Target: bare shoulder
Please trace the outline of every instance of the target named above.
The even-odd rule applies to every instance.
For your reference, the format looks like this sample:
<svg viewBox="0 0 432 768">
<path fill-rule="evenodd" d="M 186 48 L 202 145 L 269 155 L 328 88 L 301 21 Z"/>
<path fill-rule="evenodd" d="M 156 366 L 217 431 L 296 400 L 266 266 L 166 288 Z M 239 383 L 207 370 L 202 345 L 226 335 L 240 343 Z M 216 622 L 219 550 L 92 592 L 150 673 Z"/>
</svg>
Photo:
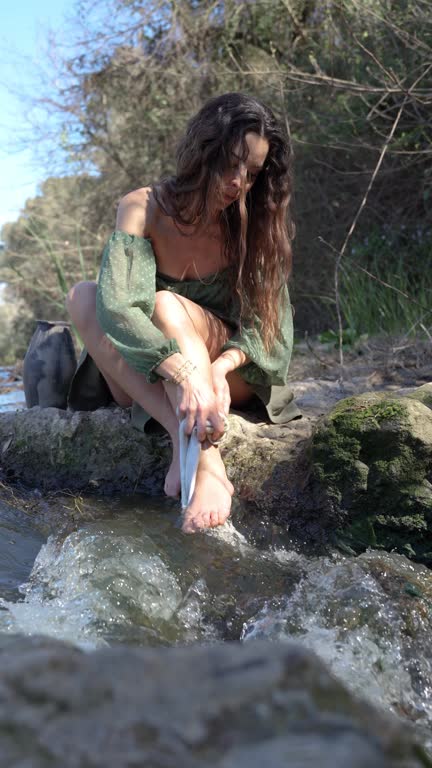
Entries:
<svg viewBox="0 0 432 768">
<path fill-rule="evenodd" d="M 144 187 L 126 194 L 120 201 L 117 212 L 116 228 L 126 232 L 132 235 L 136 235 L 142 237 L 151 237 L 152 225 L 154 214 L 154 200 L 151 187 Z"/>
</svg>

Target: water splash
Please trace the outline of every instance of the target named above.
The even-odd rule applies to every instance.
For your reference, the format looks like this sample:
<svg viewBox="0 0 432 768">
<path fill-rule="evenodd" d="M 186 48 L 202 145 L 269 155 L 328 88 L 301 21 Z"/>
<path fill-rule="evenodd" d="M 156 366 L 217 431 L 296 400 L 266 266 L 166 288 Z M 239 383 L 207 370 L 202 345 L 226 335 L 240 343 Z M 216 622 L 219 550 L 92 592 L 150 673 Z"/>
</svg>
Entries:
<svg viewBox="0 0 432 768">
<path fill-rule="evenodd" d="M 275 601 L 270 601 L 253 617 L 244 623 L 241 639 L 245 641 L 265 637 L 280 641 L 296 639 L 314 650 L 353 691 L 385 708 L 389 708 L 416 721 L 427 730 L 432 724 L 432 576 L 428 569 L 416 565 L 400 555 L 370 552 L 355 558 L 334 557 L 314 559 L 307 564 L 307 571 L 291 595 Z"/>
<path fill-rule="evenodd" d="M 338 555 L 310 558 L 284 547 L 253 546 L 231 523 L 218 530 L 195 536 L 185 536 L 176 525 L 178 514 L 138 501 L 113 509 L 117 518 L 89 523 L 62 541 L 51 537 L 39 552 L 27 583 L 21 589 L 21 600 L 14 603 L 6 591 L 0 605 L 0 632 L 50 635 L 87 648 L 122 642 L 143 645 L 170 645 L 226 639 L 249 641 L 261 637 L 282 641 L 294 639 L 315 650 L 353 691 L 416 722 L 420 731 L 432 726 L 432 573 L 398 555 L 374 552 L 351 558 Z"/>
<path fill-rule="evenodd" d="M 195 536 L 187 536 L 174 526 L 169 514 L 161 515 L 157 509 L 146 509 L 144 516 L 141 507 L 139 515 L 133 510 L 117 519 L 88 523 L 61 542 L 51 537 L 39 552 L 27 583 L 20 588 L 23 599 L 17 602 L 3 599 L 0 603 L 0 632 L 49 635 L 86 647 L 95 647 L 108 643 L 126 642 L 143 645 L 169 645 L 194 642 L 211 642 L 217 639 L 238 639 L 242 624 L 273 594 L 286 594 L 298 578 L 297 563 L 277 562 L 271 552 L 255 550 L 231 523 L 220 529 Z"/>
<path fill-rule="evenodd" d="M 1 604 L 4 610 L 0 615 L 0 632 L 34 634 L 41 633 L 72 642 L 84 647 L 97 647 L 111 640 L 156 644 L 170 644 L 199 638 L 200 608 L 197 593 L 202 600 L 203 584 L 191 585 L 184 595 L 177 580 L 149 537 L 126 535 L 89 525 L 70 535 L 60 545 L 52 536 L 41 549 L 36 559 L 29 581 L 20 589 L 25 598 L 20 602 L 13 603 L 3 600 Z"/>
</svg>

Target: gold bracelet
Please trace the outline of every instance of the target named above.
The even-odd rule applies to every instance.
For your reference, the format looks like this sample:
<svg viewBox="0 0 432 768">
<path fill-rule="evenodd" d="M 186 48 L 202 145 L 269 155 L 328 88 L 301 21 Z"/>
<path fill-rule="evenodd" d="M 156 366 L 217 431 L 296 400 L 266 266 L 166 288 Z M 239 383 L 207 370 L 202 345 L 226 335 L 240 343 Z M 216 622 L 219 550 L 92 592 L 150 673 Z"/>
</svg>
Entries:
<svg viewBox="0 0 432 768">
<path fill-rule="evenodd" d="M 170 378 L 166 380 L 171 383 L 177 383 L 177 379 L 187 370 L 192 366 L 192 365 L 191 361 L 187 360 L 181 364 L 174 372 Z"/>
<path fill-rule="evenodd" d="M 196 368 L 196 367 L 190 360 L 186 360 L 174 373 L 171 377 L 164 380 L 168 383 L 172 383 L 177 385 L 189 377 Z"/>
<path fill-rule="evenodd" d="M 197 366 L 193 365 L 190 369 L 186 370 L 181 376 L 177 376 L 175 381 L 174 383 L 178 385 L 181 384 L 184 380 L 188 379 L 191 375 L 197 368 Z"/>
</svg>

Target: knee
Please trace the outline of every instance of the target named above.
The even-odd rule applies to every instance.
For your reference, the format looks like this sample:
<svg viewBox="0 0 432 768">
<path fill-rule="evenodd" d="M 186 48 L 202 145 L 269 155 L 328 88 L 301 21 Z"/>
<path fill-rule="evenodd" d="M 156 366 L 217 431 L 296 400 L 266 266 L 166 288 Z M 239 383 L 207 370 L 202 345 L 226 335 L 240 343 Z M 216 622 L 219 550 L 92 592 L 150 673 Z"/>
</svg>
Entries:
<svg viewBox="0 0 432 768">
<path fill-rule="evenodd" d="M 181 328 L 189 326 L 191 321 L 183 304 L 179 296 L 167 290 L 156 291 L 154 312 L 152 319 L 155 325 L 161 329 L 168 328 Z"/>
<path fill-rule="evenodd" d="M 86 322 L 90 314 L 94 316 L 96 303 L 96 292 L 97 286 L 95 282 L 80 282 L 70 289 L 66 297 L 66 308 L 74 323 L 78 327 Z"/>
</svg>

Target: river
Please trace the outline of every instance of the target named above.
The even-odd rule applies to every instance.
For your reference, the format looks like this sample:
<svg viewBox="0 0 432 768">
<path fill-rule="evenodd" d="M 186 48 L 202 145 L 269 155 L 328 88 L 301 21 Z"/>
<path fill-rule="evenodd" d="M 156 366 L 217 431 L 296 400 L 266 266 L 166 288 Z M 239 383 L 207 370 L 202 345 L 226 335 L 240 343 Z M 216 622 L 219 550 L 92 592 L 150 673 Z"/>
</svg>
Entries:
<svg viewBox="0 0 432 768">
<path fill-rule="evenodd" d="M 0 502 L 0 633 L 43 634 L 65 639 L 87 649 L 118 643 L 153 646 L 237 640 L 248 643 L 261 636 L 280 642 L 296 639 L 315 651 L 350 688 L 377 705 L 415 722 L 424 742 L 431 746 L 432 700 L 432 577 L 429 571 L 396 554 L 369 552 L 356 558 L 333 552 L 314 556 L 295 549 L 285 531 L 275 528 L 268 537 L 255 536 L 253 526 L 245 526 L 234 507 L 233 521 L 219 530 L 188 537 L 180 531 L 177 505 L 163 499 L 136 497 L 103 499 L 88 497 L 79 500 L 76 529 L 66 535 L 43 536 L 23 510 Z M 12 408 L 12 398 L 1 409 Z M 86 509 L 80 524 L 80 506 Z"/>
<path fill-rule="evenodd" d="M 11 369 L 0 368 L 0 412 L 14 410 L 18 407 L 25 406 L 25 399 L 21 381 L 15 381 Z"/>
</svg>

